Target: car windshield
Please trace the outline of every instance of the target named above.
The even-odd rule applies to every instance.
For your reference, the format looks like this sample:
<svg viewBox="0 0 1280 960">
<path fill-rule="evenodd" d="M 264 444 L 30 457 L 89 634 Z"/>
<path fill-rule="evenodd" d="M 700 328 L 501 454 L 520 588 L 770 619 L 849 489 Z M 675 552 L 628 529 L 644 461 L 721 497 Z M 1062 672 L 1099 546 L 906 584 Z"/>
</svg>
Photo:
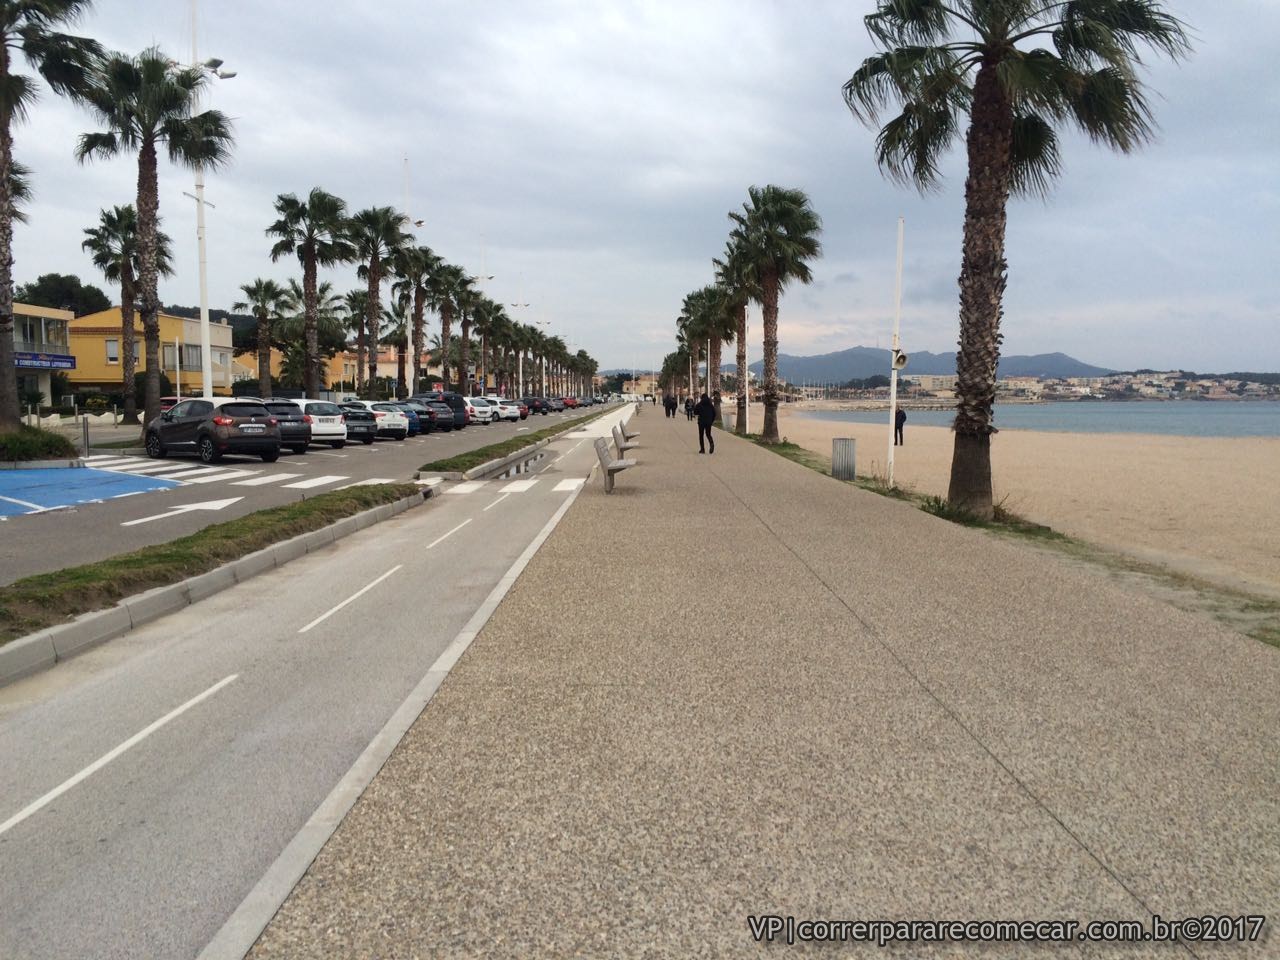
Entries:
<svg viewBox="0 0 1280 960">
<path fill-rule="evenodd" d="M 290 403 L 277 402 L 266 404 L 267 409 L 273 414 L 289 416 L 297 416 L 301 415 L 301 410 L 297 405 Z"/>
<path fill-rule="evenodd" d="M 395 412 L 399 413 L 403 412 L 399 408 L 392 404 L 388 403 L 377 403 L 373 405 L 372 409 L 385 412 Z"/>
<path fill-rule="evenodd" d="M 343 411 L 335 404 L 324 402 L 318 402 L 314 403 L 309 403 L 306 408 L 306 413 L 317 416 L 336 416 L 341 415 Z"/>
<path fill-rule="evenodd" d="M 474 406 L 481 407 L 485 407 L 489 405 L 488 401 L 483 398 L 479 397 L 470 398 L 471 402 Z"/>
<path fill-rule="evenodd" d="M 267 408 L 261 404 L 237 403 L 228 403 L 218 408 L 218 413 L 222 415 L 237 418 L 265 417 L 269 414 Z"/>
</svg>

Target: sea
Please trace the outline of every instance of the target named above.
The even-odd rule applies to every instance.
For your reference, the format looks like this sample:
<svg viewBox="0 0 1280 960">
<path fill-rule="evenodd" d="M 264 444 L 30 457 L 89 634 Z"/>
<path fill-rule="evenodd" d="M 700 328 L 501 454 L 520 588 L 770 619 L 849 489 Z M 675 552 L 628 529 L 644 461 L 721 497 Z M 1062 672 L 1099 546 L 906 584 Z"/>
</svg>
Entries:
<svg viewBox="0 0 1280 960">
<path fill-rule="evenodd" d="M 1083 433 L 1132 433 L 1200 437 L 1280 437 L 1280 401 L 1205 401 L 1129 402 L 1102 401 L 1098 402 L 1050 402 L 1034 404 L 996 404 L 993 421 L 999 430 L 1024 430 Z M 878 411 L 803 411 L 799 416 L 830 421 L 888 424 L 888 410 Z M 950 426 L 955 416 L 951 410 L 908 410 L 908 425 Z"/>
</svg>

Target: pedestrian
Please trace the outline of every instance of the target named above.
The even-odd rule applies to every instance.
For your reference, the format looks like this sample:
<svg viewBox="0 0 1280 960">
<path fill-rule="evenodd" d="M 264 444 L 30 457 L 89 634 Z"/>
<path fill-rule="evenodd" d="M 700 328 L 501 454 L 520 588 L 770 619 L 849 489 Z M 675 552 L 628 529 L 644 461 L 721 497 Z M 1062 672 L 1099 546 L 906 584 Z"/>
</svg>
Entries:
<svg viewBox="0 0 1280 960">
<path fill-rule="evenodd" d="M 714 454 L 714 440 L 712 436 L 712 426 L 715 420 L 715 406 L 706 393 L 703 393 L 694 410 L 697 416 L 699 435 L 699 453 L 707 453 L 704 442 L 710 446 L 709 454 Z"/>
<path fill-rule="evenodd" d="M 685 398 L 684 406 L 687 418 L 691 422 L 694 418 L 694 402 L 691 395 Z"/>
<path fill-rule="evenodd" d="M 894 445 L 904 445 L 904 426 L 907 416 L 903 408 L 898 407 L 895 417 L 894 438 Z"/>
</svg>

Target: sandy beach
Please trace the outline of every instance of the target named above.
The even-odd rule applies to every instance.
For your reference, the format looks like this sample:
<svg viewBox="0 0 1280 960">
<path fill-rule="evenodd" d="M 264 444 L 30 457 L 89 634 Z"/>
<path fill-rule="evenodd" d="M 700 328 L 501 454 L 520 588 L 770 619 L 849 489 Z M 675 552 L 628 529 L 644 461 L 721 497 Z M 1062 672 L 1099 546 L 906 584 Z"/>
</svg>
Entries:
<svg viewBox="0 0 1280 960">
<path fill-rule="evenodd" d="M 992 439 L 994 497 L 1014 512 L 1072 536 L 1183 572 L 1251 591 L 1280 596 L 1280 513 L 1276 493 L 1280 467 L 1280 438 L 1203 438 L 1137 434 L 1089 434 L 1005 430 Z M 811 419 L 785 407 L 780 410 L 779 432 L 790 441 L 830 457 L 832 437 L 855 437 L 859 475 L 883 474 L 887 455 L 888 427 Z M 904 444 L 895 453 L 895 480 L 921 493 L 945 495 L 948 482 L 953 434 L 944 427 L 915 426 L 908 422 Z M 752 428 L 758 431 L 764 412 L 753 405 Z"/>
</svg>

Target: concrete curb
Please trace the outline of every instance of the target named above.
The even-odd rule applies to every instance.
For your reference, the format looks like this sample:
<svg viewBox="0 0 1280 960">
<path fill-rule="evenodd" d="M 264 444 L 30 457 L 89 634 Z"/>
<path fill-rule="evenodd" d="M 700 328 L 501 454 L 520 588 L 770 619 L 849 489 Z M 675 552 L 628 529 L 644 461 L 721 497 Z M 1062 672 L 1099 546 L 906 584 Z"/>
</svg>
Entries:
<svg viewBox="0 0 1280 960">
<path fill-rule="evenodd" d="M 141 446 L 133 447 L 120 447 L 110 448 L 94 447 L 90 445 L 90 455 L 138 456 L 147 456 L 145 448 Z"/>
<path fill-rule="evenodd" d="M 428 490 L 361 512 L 314 531 L 276 543 L 197 576 L 122 599 L 114 607 L 85 614 L 72 621 L 12 641 L 0 647 L 0 687 L 52 667 L 59 662 L 129 631 L 333 543 L 351 534 L 402 513 L 431 497 Z"/>
<path fill-rule="evenodd" d="M 81 459 L 59 459 L 57 460 L 10 461 L 0 461 L 0 470 L 22 470 L 76 468 L 84 468 L 85 462 Z"/>
<path fill-rule="evenodd" d="M 535 442 L 506 456 L 486 462 L 464 472 L 450 471 L 417 471 L 414 479 L 422 479 L 428 477 L 438 477 L 450 481 L 461 481 L 487 478 L 491 474 L 500 472 L 567 434 L 584 427 L 588 424 L 608 415 L 612 411 L 606 410 L 564 429 L 549 437 Z"/>
</svg>

